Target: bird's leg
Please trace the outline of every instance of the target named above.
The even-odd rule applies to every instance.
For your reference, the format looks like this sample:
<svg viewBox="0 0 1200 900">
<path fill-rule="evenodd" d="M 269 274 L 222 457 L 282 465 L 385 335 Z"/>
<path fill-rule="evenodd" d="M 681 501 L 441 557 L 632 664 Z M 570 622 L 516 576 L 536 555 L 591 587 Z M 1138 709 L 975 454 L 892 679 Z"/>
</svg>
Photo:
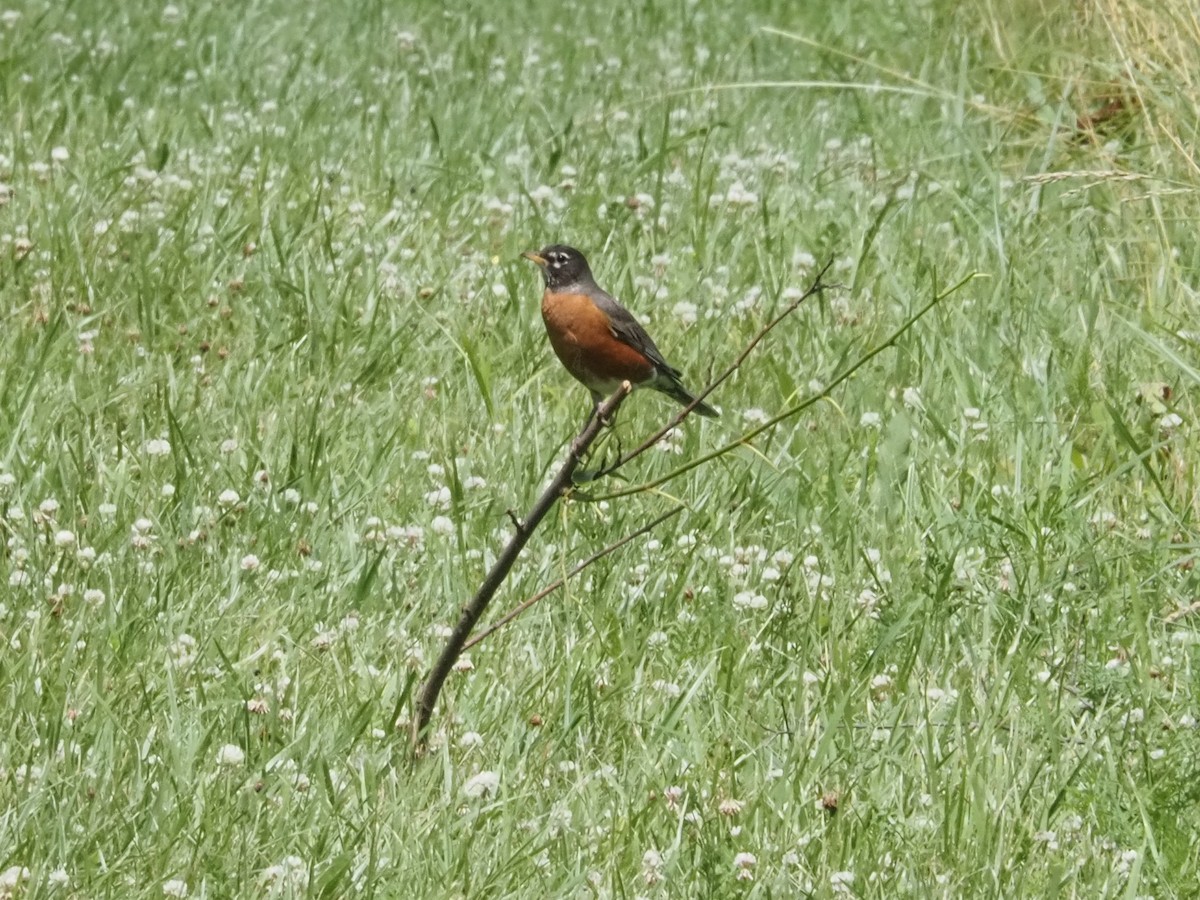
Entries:
<svg viewBox="0 0 1200 900">
<path fill-rule="evenodd" d="M 593 407 L 591 414 L 588 419 L 588 423 L 591 421 L 591 417 L 599 414 L 599 409 L 605 398 L 603 394 L 597 391 L 592 391 Z M 605 428 L 612 427 L 614 420 L 612 417 L 601 419 L 600 425 Z"/>
<path fill-rule="evenodd" d="M 599 414 L 600 407 L 605 398 L 600 392 L 592 391 L 593 405 L 584 423 L 583 430 L 585 430 Z M 593 480 L 599 470 L 590 471 L 582 467 L 573 477 L 573 481 L 577 484 Z M 580 460 L 581 466 L 588 464 L 597 450 L 604 442 L 605 434 L 601 433 L 596 441 L 588 451 L 586 457 Z M 612 426 L 614 420 L 610 419 L 601 419 L 600 424 L 602 428 L 608 428 Z"/>
</svg>

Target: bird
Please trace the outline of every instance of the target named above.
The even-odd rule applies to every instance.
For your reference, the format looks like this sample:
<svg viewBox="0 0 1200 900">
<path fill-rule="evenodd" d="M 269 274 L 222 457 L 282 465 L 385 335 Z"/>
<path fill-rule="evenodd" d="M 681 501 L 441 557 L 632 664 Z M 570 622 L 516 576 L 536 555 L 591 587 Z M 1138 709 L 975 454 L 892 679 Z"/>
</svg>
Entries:
<svg viewBox="0 0 1200 900">
<path fill-rule="evenodd" d="M 578 249 L 561 244 L 553 244 L 536 251 L 525 251 L 520 255 L 540 268 L 544 283 L 541 311 L 552 349 L 569 373 L 589 390 L 593 401 L 592 416 L 596 413 L 602 400 L 626 379 L 635 387 L 648 387 L 665 394 L 683 405 L 692 404 L 697 399 L 682 383 L 680 372 L 671 366 L 643 327 L 625 307 L 597 285 L 586 258 Z M 701 401 L 693 407 L 694 412 L 707 417 L 718 417 L 718 410 Z"/>
</svg>

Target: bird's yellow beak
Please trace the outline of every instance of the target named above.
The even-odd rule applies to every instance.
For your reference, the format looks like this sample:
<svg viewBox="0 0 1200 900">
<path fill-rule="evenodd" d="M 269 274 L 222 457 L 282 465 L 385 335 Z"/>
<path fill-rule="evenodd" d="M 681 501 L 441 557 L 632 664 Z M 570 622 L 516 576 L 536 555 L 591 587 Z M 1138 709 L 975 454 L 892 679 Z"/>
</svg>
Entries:
<svg viewBox="0 0 1200 900">
<path fill-rule="evenodd" d="M 525 251 L 520 254 L 522 257 L 531 261 L 540 267 L 545 268 L 547 264 L 547 260 L 534 251 Z"/>
</svg>

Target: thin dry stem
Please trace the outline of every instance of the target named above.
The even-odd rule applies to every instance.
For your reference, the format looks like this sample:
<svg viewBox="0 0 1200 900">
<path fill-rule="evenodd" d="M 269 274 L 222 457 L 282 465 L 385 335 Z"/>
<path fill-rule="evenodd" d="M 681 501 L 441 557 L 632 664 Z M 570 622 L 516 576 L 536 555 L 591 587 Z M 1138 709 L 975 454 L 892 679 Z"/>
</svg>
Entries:
<svg viewBox="0 0 1200 900">
<path fill-rule="evenodd" d="M 591 502 L 605 501 L 656 489 L 679 476 L 712 460 L 729 453 L 747 444 L 756 437 L 828 397 L 834 389 L 849 379 L 871 360 L 895 344 L 897 340 L 940 303 L 975 278 L 980 277 L 979 273 L 972 273 L 941 293 L 937 294 L 882 342 L 873 347 L 834 377 L 821 391 L 792 406 L 722 447 L 691 460 L 656 479 L 603 495 L 588 497 Z"/>
<path fill-rule="evenodd" d="M 564 576 L 556 580 L 520 604 L 483 630 L 465 644 L 463 651 L 468 650 L 514 620 L 534 605 L 560 588 L 570 579 L 576 576 L 592 564 L 619 549 L 638 537 L 650 531 L 668 519 L 680 513 L 685 507 L 680 505 L 655 518 L 655 519 L 619 540 L 598 551 L 577 564 Z"/>
</svg>

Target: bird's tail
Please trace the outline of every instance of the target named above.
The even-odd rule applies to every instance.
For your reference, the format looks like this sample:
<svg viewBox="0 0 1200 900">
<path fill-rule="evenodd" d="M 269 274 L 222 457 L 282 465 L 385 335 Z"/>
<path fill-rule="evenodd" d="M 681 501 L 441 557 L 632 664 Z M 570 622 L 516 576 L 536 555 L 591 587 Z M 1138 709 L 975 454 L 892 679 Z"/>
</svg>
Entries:
<svg viewBox="0 0 1200 900">
<path fill-rule="evenodd" d="M 651 387 L 669 396 L 683 405 L 690 405 L 696 398 L 683 385 L 677 378 L 669 377 L 660 377 Z M 701 402 L 694 407 L 693 411 L 702 416 L 714 418 L 719 416 L 717 410 L 705 403 Z"/>
</svg>

